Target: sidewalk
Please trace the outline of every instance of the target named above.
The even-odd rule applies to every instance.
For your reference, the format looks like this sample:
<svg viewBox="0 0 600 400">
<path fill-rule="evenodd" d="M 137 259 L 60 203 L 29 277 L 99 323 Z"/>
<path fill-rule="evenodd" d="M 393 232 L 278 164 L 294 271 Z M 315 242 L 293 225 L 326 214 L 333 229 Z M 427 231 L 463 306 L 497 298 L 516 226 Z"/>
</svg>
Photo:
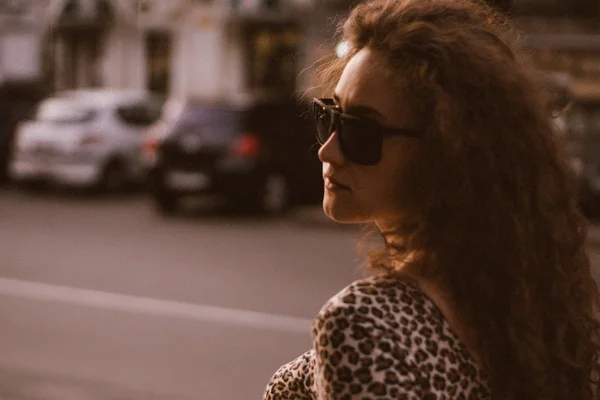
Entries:
<svg viewBox="0 0 600 400">
<path fill-rule="evenodd" d="M 161 394 L 129 388 L 109 383 L 90 381 L 83 379 L 23 371 L 10 370 L 5 368 L 1 368 L 2 376 L 0 383 L 0 400 L 192 400 L 171 394 Z"/>
</svg>

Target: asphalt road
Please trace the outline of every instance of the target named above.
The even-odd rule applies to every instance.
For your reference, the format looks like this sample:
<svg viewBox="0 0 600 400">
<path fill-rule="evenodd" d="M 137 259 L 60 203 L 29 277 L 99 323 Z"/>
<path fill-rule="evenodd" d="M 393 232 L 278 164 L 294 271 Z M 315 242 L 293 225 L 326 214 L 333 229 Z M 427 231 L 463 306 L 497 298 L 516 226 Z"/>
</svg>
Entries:
<svg viewBox="0 0 600 400">
<path fill-rule="evenodd" d="M 310 347 L 310 323 L 324 301 L 361 274 L 355 247 L 357 228 L 340 228 L 315 218 L 305 209 L 279 220 L 220 215 L 208 210 L 168 219 L 155 215 L 147 200 L 141 196 L 107 199 L 50 193 L 33 195 L 4 188 L 0 193 L 0 241 L 4 253 L 0 267 L 0 400 L 190 399 L 211 400 L 258 399 L 272 373 L 282 364 L 295 358 Z M 600 270 L 600 256 L 593 250 L 591 259 Z M 600 244 L 600 233 L 593 227 L 593 239 Z"/>
<path fill-rule="evenodd" d="M 0 399 L 25 399 L 204 399 L 211 400 L 260 398 L 270 375 L 282 364 L 295 358 L 310 347 L 310 321 L 329 297 L 359 275 L 354 247 L 357 231 L 320 223 L 303 211 L 277 221 L 215 214 L 210 209 L 170 220 L 155 215 L 147 200 L 139 196 L 105 199 L 51 193 L 33 195 L 12 190 L 0 191 L 0 237 L 4 257 L 0 269 L 0 355 Z"/>
</svg>

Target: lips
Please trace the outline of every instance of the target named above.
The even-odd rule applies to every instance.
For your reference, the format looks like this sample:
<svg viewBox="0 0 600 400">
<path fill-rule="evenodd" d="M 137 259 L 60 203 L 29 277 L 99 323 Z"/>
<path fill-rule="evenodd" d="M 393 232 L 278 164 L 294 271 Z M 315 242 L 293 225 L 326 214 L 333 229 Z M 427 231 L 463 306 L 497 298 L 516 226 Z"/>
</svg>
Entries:
<svg viewBox="0 0 600 400">
<path fill-rule="evenodd" d="M 324 176 L 325 186 L 330 189 L 341 189 L 350 190 L 350 187 L 341 183 L 337 180 L 334 178 L 330 176 Z"/>
</svg>

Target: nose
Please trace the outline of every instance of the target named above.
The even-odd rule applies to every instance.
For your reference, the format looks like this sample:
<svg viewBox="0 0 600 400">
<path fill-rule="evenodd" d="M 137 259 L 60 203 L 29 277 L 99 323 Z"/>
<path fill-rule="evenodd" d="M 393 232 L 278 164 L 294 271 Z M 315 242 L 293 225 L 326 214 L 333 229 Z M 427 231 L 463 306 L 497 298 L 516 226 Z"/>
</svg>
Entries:
<svg viewBox="0 0 600 400">
<path fill-rule="evenodd" d="M 346 161 L 340 147 L 339 138 L 337 131 L 336 130 L 329 138 L 326 143 L 323 144 L 319 150 L 318 153 L 319 160 L 323 163 L 329 163 L 339 165 L 343 164 Z"/>
</svg>

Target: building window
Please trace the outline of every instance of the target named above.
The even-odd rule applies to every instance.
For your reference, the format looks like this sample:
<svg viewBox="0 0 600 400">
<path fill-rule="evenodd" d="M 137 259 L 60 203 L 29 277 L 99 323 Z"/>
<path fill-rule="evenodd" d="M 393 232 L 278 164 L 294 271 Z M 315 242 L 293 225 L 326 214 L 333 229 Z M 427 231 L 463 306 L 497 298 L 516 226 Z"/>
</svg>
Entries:
<svg viewBox="0 0 600 400">
<path fill-rule="evenodd" d="M 299 35 L 296 26 L 264 26 L 249 27 L 246 37 L 247 41 L 247 49 L 249 66 L 248 71 L 248 83 L 251 90 L 268 90 L 280 92 L 290 92 L 295 90 L 296 68 L 296 57 L 298 50 Z"/>
<path fill-rule="evenodd" d="M 53 36 L 52 52 L 54 77 L 53 78 L 55 89 L 59 90 L 101 86 L 101 81 L 98 69 L 100 52 L 102 45 L 102 37 L 93 31 L 78 31 L 72 32 L 62 31 Z"/>
<path fill-rule="evenodd" d="M 146 81 L 147 87 L 150 91 L 162 94 L 167 94 L 169 89 L 170 76 L 170 72 L 171 38 L 170 34 L 166 32 L 149 32 L 146 37 L 146 54 L 147 74 Z"/>
</svg>

